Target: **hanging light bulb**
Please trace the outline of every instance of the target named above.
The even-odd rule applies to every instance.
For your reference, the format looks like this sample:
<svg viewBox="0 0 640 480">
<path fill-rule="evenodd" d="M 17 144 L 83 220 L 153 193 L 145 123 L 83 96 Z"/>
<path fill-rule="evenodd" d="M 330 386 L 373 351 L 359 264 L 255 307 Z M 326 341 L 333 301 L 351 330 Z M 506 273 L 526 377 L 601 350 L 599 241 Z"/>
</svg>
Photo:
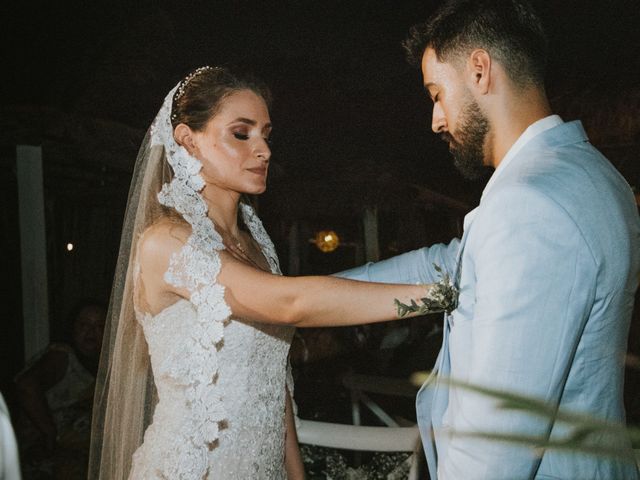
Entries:
<svg viewBox="0 0 640 480">
<path fill-rule="evenodd" d="M 315 239 L 315 244 L 318 249 L 325 253 L 331 252 L 337 249 L 340 244 L 340 239 L 336 232 L 329 230 L 322 230 L 317 233 Z"/>
<path fill-rule="evenodd" d="M 71 252 L 74 248 L 74 247 L 73 243 L 67 243 L 66 247 L 67 251 Z"/>
</svg>

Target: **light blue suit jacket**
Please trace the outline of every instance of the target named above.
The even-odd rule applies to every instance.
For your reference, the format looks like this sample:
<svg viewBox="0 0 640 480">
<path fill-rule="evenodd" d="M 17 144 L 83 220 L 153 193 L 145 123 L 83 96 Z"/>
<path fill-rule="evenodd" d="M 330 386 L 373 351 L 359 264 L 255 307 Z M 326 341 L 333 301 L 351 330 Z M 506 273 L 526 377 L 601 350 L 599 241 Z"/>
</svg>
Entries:
<svg viewBox="0 0 640 480">
<path fill-rule="evenodd" d="M 562 438 L 567 431 L 567 425 L 516 411 L 500 409 L 494 399 L 446 384 L 441 377 L 513 392 L 540 399 L 567 411 L 584 412 L 599 418 L 623 423 L 625 419 L 622 397 L 625 350 L 640 266 L 640 225 L 633 195 L 625 180 L 590 143 L 579 121 L 556 126 L 532 138 L 505 167 L 467 220 L 462 239 L 422 249 L 342 273 L 346 278 L 395 283 L 433 282 L 439 279 L 432 266 L 434 262 L 456 277 L 460 292 L 458 308 L 445 318 L 443 345 L 432 375 L 417 396 L 417 415 L 431 476 L 440 480 L 503 479 L 639 479 L 627 438 L 594 438 L 629 454 L 629 461 L 551 450 L 536 455 L 532 448 L 450 433 L 454 432 L 482 432 Z"/>
</svg>

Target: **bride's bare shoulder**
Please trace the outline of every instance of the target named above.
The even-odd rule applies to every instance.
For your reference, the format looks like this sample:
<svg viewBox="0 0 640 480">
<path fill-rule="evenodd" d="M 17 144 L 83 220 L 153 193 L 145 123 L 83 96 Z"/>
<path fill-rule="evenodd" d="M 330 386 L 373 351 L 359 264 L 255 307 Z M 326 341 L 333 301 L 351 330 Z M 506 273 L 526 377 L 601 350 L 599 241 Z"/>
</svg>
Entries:
<svg viewBox="0 0 640 480">
<path fill-rule="evenodd" d="M 172 254 L 180 249 L 187 241 L 191 232 L 190 226 L 185 221 L 177 221 L 170 218 L 161 218 L 145 229 L 145 231 L 140 236 L 138 249 L 141 262 L 145 264 L 145 260 L 153 260 L 154 263 L 161 259 L 168 259 Z"/>
<path fill-rule="evenodd" d="M 188 298 L 188 292 L 166 282 L 165 275 L 170 267 L 173 255 L 180 251 L 189 238 L 191 228 L 185 223 L 163 218 L 158 220 L 144 230 L 139 238 L 137 248 L 140 293 L 139 306 L 143 306 L 142 310 L 157 313 L 170 304 L 174 303 L 177 297 Z"/>
</svg>

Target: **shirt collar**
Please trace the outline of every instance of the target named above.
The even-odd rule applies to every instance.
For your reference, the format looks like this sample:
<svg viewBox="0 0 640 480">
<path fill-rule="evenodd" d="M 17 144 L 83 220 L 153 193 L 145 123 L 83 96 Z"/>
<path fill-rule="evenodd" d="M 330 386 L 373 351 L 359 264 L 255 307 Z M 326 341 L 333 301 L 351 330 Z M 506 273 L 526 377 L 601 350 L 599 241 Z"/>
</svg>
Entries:
<svg viewBox="0 0 640 480">
<path fill-rule="evenodd" d="M 545 131 L 562 124 L 563 120 L 557 115 L 550 115 L 535 122 L 527 128 L 510 148 L 492 175 L 483 191 L 482 197 L 484 197 L 511 161 L 524 146 L 531 140 Z"/>
</svg>

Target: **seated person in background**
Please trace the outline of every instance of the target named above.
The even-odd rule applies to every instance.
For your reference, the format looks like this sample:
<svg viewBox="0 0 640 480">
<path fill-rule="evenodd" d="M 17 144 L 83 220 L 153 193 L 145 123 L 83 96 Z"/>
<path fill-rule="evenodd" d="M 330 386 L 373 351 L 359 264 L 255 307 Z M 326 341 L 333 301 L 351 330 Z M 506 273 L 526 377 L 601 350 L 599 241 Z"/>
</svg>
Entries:
<svg viewBox="0 0 640 480">
<path fill-rule="evenodd" d="M 77 470 L 85 471 L 88 452 L 94 385 L 102 341 L 106 310 L 98 301 L 82 301 L 73 311 L 71 316 L 72 326 L 71 344 L 63 343 L 52 343 L 42 353 L 31 360 L 15 378 L 17 397 L 25 417 L 18 427 L 18 435 L 22 454 L 25 477 L 35 478 L 80 478 L 86 474 L 78 471 L 77 475 L 71 472 Z"/>
</svg>

